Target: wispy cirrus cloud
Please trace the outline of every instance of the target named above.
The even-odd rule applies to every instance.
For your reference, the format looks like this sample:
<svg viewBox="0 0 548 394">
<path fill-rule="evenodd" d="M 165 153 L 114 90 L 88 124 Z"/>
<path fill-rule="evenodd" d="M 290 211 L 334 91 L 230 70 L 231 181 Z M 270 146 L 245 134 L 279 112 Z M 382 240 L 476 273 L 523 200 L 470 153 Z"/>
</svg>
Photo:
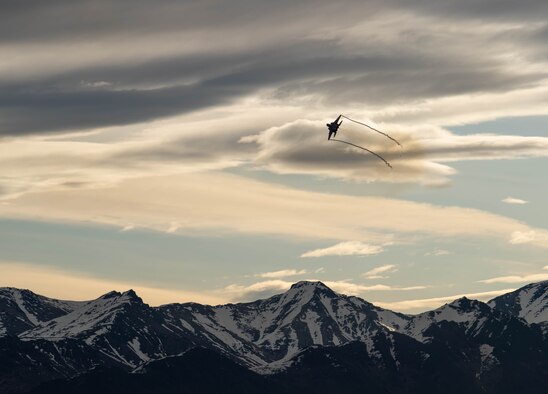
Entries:
<svg viewBox="0 0 548 394">
<path fill-rule="evenodd" d="M 541 273 L 537 274 L 517 275 L 502 276 L 491 278 L 479 281 L 479 282 L 488 284 L 499 283 L 521 283 L 541 281 L 548 280 L 548 273 Z"/>
<path fill-rule="evenodd" d="M 388 302 L 372 302 L 376 305 L 389 309 L 397 311 L 408 312 L 412 311 L 412 312 L 416 313 L 432 309 L 453 301 L 459 298 L 464 297 L 481 300 L 482 301 L 487 301 L 495 297 L 516 290 L 513 288 L 483 292 L 459 294 L 447 296 L 428 298 Z"/>
<path fill-rule="evenodd" d="M 383 245 L 374 245 L 358 241 L 347 241 L 325 248 L 317 249 L 303 253 L 301 257 L 305 258 L 316 257 L 337 256 L 366 255 L 371 255 L 380 253 L 384 251 Z"/>
<path fill-rule="evenodd" d="M 397 265 L 390 264 L 386 265 L 379 266 L 368 271 L 361 275 L 367 279 L 374 279 L 387 278 L 386 276 L 380 275 L 382 274 L 386 275 L 386 274 L 395 272 L 398 270 Z"/>
<path fill-rule="evenodd" d="M 295 283 L 280 279 L 272 279 L 245 285 L 237 284 L 231 284 L 219 290 L 219 294 L 225 294 L 229 296 L 232 301 L 245 301 L 254 300 L 258 298 L 265 298 L 281 292 L 286 291 Z M 426 286 L 392 286 L 379 284 L 373 285 L 367 285 L 359 284 L 346 280 L 338 280 L 336 281 L 321 281 L 327 286 L 333 290 L 342 294 L 359 296 L 374 291 L 393 292 L 421 290 L 426 288 Z M 317 279 L 305 279 L 311 281 L 317 281 Z"/>
<path fill-rule="evenodd" d="M 390 292 L 409 291 L 422 290 L 427 288 L 427 286 L 420 285 L 414 286 L 395 286 L 379 284 L 373 285 L 368 285 L 358 284 L 348 281 L 343 280 L 341 281 L 325 281 L 324 283 L 331 288 L 337 292 L 349 295 L 362 295 L 368 292 L 373 291 L 385 291 Z"/>
<path fill-rule="evenodd" d="M 307 271 L 303 269 L 299 270 L 295 269 L 283 269 L 285 270 L 281 270 L 268 272 L 257 274 L 255 276 L 263 278 L 280 278 L 296 276 L 303 275 L 307 274 Z"/>
</svg>

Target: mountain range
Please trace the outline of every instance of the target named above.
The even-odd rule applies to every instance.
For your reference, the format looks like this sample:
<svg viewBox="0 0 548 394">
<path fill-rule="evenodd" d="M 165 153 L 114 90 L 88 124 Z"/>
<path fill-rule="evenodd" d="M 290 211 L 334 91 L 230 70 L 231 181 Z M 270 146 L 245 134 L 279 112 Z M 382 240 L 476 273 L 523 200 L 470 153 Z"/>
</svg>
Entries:
<svg viewBox="0 0 548 394">
<path fill-rule="evenodd" d="M 336 293 L 320 282 L 297 282 L 285 293 L 254 302 L 211 306 L 194 303 L 171 304 L 151 308 L 132 290 L 121 293 L 113 291 L 91 301 L 61 301 L 38 295 L 28 290 L 0 287 L 0 393 L 87 393 L 145 393 L 216 393 L 220 392 L 271 393 L 360 393 L 545 393 L 548 382 L 548 281 L 528 285 L 485 303 L 465 298 L 460 298 L 437 309 L 415 315 L 402 314 L 378 307 L 360 298 Z"/>
</svg>

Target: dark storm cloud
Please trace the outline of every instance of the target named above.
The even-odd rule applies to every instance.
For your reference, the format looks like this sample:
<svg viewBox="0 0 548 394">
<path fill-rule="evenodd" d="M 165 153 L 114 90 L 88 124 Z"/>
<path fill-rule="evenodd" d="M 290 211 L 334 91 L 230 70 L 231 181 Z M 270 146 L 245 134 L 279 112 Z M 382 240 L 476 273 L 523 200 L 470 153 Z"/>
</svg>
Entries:
<svg viewBox="0 0 548 394">
<path fill-rule="evenodd" d="M 14 135 L 58 131 L 72 131 L 140 122 L 190 111 L 224 102 L 235 96 L 243 93 L 242 88 L 235 86 L 211 86 L 199 84 L 191 86 L 184 86 L 144 90 L 128 90 L 48 91 L 29 91 L 22 88 L 4 89 L 0 94 L 0 129 L 2 135 Z"/>
<path fill-rule="evenodd" d="M 479 15 L 510 18 L 519 8 L 511 1 L 455 2 L 416 1 L 412 2 L 348 1 L 335 5 L 331 2 L 281 2 L 241 0 L 229 3 L 197 0 L 184 2 L 170 1 L 151 2 L 143 1 L 60 1 L 49 4 L 40 1 L 12 2 L 3 7 L 0 19 L 0 43 L 11 49 L 21 47 L 21 55 L 33 57 L 28 45 L 40 48 L 71 42 L 89 44 L 111 55 L 96 61 L 73 64 L 79 53 L 62 53 L 68 65 L 44 67 L 27 63 L 20 64 L 32 71 L 20 71 L 16 65 L 0 71 L 0 136 L 74 131 L 144 122 L 228 103 L 240 98 L 257 94 L 283 102 L 305 96 L 313 98 L 318 105 L 361 104 L 371 106 L 464 94 L 509 91 L 537 85 L 548 74 L 516 67 L 508 60 L 501 60 L 506 51 L 518 42 L 525 49 L 523 41 L 504 31 L 480 33 L 476 42 L 472 30 L 443 36 L 445 20 L 475 18 Z M 400 31 L 398 21 L 379 30 L 374 24 L 403 10 L 411 11 Z M 544 2 L 528 1 L 519 15 L 536 20 L 536 13 L 544 9 Z M 143 53 L 141 60 L 127 60 L 117 53 L 126 50 L 125 44 Z M 412 18 L 435 13 L 440 30 Z M 525 57 L 532 60 L 542 46 L 537 39 L 536 45 L 523 51 Z M 357 37 L 345 30 L 366 23 Z M 177 53 L 177 39 L 183 44 L 191 44 L 191 49 Z M 236 43 L 233 48 L 223 50 L 224 41 Z M 165 53 L 153 52 L 164 46 L 174 49 Z M 161 34 L 176 35 L 175 44 Z M 486 4 L 497 9 L 491 15 Z M 397 38 L 386 39 L 393 33 Z"/>
<path fill-rule="evenodd" d="M 548 12 L 548 3 L 543 0 L 526 0 L 522 1 L 504 0 L 446 0 L 442 1 L 432 0 L 416 0 L 412 1 L 400 0 L 391 0 L 389 4 L 398 6 L 413 10 L 417 12 L 437 15 L 449 18 L 460 18 L 464 17 L 482 19 L 488 21 L 497 19 L 501 19 L 509 21 L 518 21 L 522 22 L 523 18 L 544 21 Z"/>
<path fill-rule="evenodd" d="M 293 20 L 300 19 L 305 23 L 307 18 L 314 19 L 314 13 L 337 11 L 339 16 L 344 16 L 345 6 L 360 3 L 354 0 L 337 2 L 305 0 L 297 3 L 289 0 L 270 1 L 266 0 L 234 0 L 229 2 L 210 0 L 159 0 L 152 3 L 146 0 L 81 0 L 77 1 L 63 0 L 48 2 L 38 0 L 2 2 L 2 11 L 0 29 L 0 42 L 43 41 L 51 39 L 68 39 L 86 37 L 100 37 L 131 33 L 146 34 L 164 32 L 240 28 L 248 26 L 264 24 L 265 20 L 278 21 L 279 25 L 269 23 L 266 28 L 280 29 Z M 366 8 L 372 12 L 372 4 Z"/>
<path fill-rule="evenodd" d="M 207 0 L 161 0 L 153 2 L 142 0 L 82 0 L 78 1 L 62 0 L 46 2 L 39 0 L 23 1 L 3 1 L 0 28 L 0 42 L 33 40 L 66 39 L 81 37 L 98 37 L 120 33 L 135 32 L 149 32 L 237 27 L 242 25 L 260 24 L 266 20 L 280 22 L 269 26 L 278 29 L 297 19 L 303 23 L 317 15 L 327 24 L 340 23 L 352 23 L 387 10 L 407 10 L 420 14 L 433 14 L 446 18 L 481 18 L 487 20 L 502 18 L 521 21 L 525 18 L 543 21 L 548 13 L 548 3 L 543 0 L 447 0 L 443 1 L 433 0 L 379 0 L 359 1 L 349 0 L 336 2 L 324 1 L 300 1 L 234 0 L 230 2 Z"/>
<path fill-rule="evenodd" d="M 528 87 L 536 85 L 539 80 L 546 77 L 548 73 L 534 73 L 523 75 L 517 75 L 495 68 L 477 68 L 473 70 L 464 70 L 448 66 L 443 68 L 435 67 L 429 67 L 412 69 L 408 67 L 399 71 L 387 69 L 373 71 L 357 76 L 340 77 L 327 81 L 296 82 L 278 89 L 277 96 L 281 99 L 301 95 L 317 94 L 324 98 L 325 103 L 334 105 L 341 102 L 356 104 L 361 103 L 371 106 L 381 106 L 390 103 L 399 103 L 453 95 L 483 92 L 504 92 L 509 90 Z"/>
<path fill-rule="evenodd" d="M 47 78 L 29 85 L 3 86 L 0 95 L 0 130 L 3 135 L 13 135 L 59 131 L 70 131 L 134 123 L 187 112 L 224 103 L 266 87 L 271 88 L 273 97 L 283 99 L 313 94 L 327 103 L 346 102 L 358 102 L 376 105 L 392 101 L 424 98 L 483 91 L 501 91 L 531 85 L 544 76 L 538 73 L 515 74 L 499 68 L 487 60 L 480 61 L 449 57 L 423 56 L 419 53 L 399 53 L 362 56 L 348 56 L 331 41 L 325 41 L 323 46 L 331 51 L 332 56 L 318 50 L 319 42 L 290 46 L 276 51 L 252 52 L 242 54 L 198 56 L 190 59 L 178 58 L 125 66 L 105 66 L 74 71 L 65 75 Z M 187 85 L 157 88 L 149 87 L 164 84 L 179 83 L 185 79 L 198 79 L 204 77 L 211 78 Z M 95 81 L 104 81 L 104 86 L 87 86 Z"/>
</svg>

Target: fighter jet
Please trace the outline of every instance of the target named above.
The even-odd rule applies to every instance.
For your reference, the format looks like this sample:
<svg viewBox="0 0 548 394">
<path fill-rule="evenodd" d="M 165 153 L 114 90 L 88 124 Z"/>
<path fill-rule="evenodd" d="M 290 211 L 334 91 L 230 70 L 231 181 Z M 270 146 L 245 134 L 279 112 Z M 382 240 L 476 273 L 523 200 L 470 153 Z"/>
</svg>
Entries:
<svg viewBox="0 0 548 394">
<path fill-rule="evenodd" d="M 329 131 L 328 138 L 329 141 L 332 138 L 330 137 L 335 137 L 337 132 L 339 128 L 342 123 L 341 117 L 343 116 L 341 115 L 339 115 L 335 121 L 330 123 L 327 123 L 326 125 Z M 340 123 L 339 121 L 340 119 Z"/>
</svg>

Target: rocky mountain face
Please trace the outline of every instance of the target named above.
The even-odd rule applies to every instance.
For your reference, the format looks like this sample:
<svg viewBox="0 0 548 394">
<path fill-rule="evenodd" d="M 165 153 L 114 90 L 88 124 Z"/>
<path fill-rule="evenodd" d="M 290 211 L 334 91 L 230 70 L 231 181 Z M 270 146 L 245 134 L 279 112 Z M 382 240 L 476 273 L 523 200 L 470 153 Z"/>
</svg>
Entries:
<svg viewBox="0 0 548 394">
<path fill-rule="evenodd" d="M 64 315 L 82 306 L 84 303 L 80 302 L 56 300 L 35 294 L 28 290 L 22 290 L 8 287 L 6 288 L 0 288 L 0 337 L 6 335 L 15 335 L 32 328 L 39 324 Z"/>
<path fill-rule="evenodd" d="M 166 318 L 166 326 L 173 330 L 195 338 L 196 342 L 205 347 L 213 346 L 229 356 L 236 354 L 241 363 L 258 371 L 271 371 L 283 366 L 298 352 L 310 346 L 336 346 L 355 341 L 361 341 L 367 344 L 371 344 L 371 337 L 376 333 L 398 328 L 405 324 L 410 317 L 379 308 L 356 297 L 349 297 L 337 294 L 320 282 L 298 282 L 287 292 L 270 298 L 249 303 L 227 305 L 212 307 L 195 304 L 175 304 L 163 306 L 158 309 Z"/>
<path fill-rule="evenodd" d="M 174 365 L 187 365 L 190 357 L 212 357 L 245 381 L 251 382 L 264 392 L 264 385 L 288 392 L 288 387 L 315 387 L 316 392 L 335 392 L 334 384 L 348 384 L 348 392 L 355 392 L 365 384 L 374 392 L 437 392 L 433 388 L 480 393 L 517 392 L 524 387 L 544 387 L 548 381 L 548 356 L 547 341 L 540 328 L 547 322 L 542 320 L 546 304 L 546 282 L 531 285 L 493 300 L 488 304 L 463 298 L 434 310 L 416 315 L 405 315 L 380 308 L 359 298 L 337 294 L 320 282 L 298 282 L 286 292 L 266 299 L 248 303 L 209 306 L 193 303 L 171 304 L 153 308 L 144 303 L 132 290 L 124 293 L 112 292 L 89 302 L 70 302 L 53 300 L 28 291 L 8 288 L 0 290 L 0 392 L 23 392 L 33 389 L 61 391 L 79 385 L 78 392 L 83 392 L 83 385 L 93 386 L 92 374 L 107 374 L 114 382 L 127 381 L 128 387 L 141 380 L 160 383 L 162 374 L 174 373 Z M 215 371 L 209 370 L 208 375 L 214 376 Z"/>
<path fill-rule="evenodd" d="M 548 281 L 536 282 L 523 287 L 513 292 L 508 293 L 495 298 L 487 303 L 493 308 L 514 316 L 522 318 L 530 324 L 538 324 L 545 333 L 548 333 Z"/>
</svg>

